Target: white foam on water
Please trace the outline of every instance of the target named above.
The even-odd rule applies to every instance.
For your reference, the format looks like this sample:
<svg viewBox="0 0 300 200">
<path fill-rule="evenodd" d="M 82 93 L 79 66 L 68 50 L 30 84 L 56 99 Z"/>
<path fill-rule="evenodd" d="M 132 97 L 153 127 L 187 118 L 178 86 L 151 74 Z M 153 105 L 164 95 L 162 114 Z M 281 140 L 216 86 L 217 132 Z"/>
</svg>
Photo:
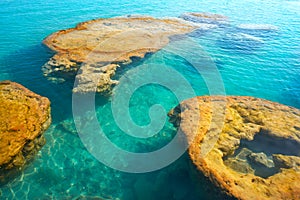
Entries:
<svg viewBox="0 0 300 200">
<path fill-rule="evenodd" d="M 196 24 L 199 28 L 198 29 L 204 30 L 208 30 L 216 28 L 218 28 L 218 25 L 211 24 L 205 23 L 196 23 Z"/>
</svg>

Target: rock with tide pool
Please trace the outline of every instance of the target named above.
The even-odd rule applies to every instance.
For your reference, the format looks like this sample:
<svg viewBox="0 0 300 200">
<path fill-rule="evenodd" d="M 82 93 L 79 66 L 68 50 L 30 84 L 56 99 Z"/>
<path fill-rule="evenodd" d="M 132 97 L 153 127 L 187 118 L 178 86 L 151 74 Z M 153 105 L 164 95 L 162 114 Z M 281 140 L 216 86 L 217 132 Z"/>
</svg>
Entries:
<svg viewBox="0 0 300 200">
<path fill-rule="evenodd" d="M 169 112 L 170 121 L 186 135 L 186 140 L 190 146 L 188 150 L 190 158 L 197 169 L 206 176 L 217 186 L 230 195 L 238 199 L 300 199 L 300 169 L 299 165 L 300 153 L 300 128 L 300 111 L 294 108 L 258 98 L 235 96 L 204 96 L 186 100 Z M 252 165 L 254 161 L 256 165 Z"/>
</svg>

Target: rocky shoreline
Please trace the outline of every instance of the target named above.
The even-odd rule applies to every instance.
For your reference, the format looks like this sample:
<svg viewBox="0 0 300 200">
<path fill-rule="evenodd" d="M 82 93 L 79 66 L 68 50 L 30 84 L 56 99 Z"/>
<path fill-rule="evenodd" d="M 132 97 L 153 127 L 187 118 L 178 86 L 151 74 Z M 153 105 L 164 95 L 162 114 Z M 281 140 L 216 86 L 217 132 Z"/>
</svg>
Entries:
<svg viewBox="0 0 300 200">
<path fill-rule="evenodd" d="M 0 84 L 0 122 L 0 183 L 5 182 L 7 177 L 19 170 L 31 159 L 46 142 L 43 133 L 51 124 L 50 105 L 50 101 L 45 97 L 43 97 L 32 92 L 23 86 L 17 83 L 8 81 L 2 81 Z"/>
<path fill-rule="evenodd" d="M 199 171 L 207 177 L 217 186 L 232 196 L 238 199 L 300 199 L 300 152 L 299 148 L 300 144 L 300 111 L 297 109 L 258 98 L 248 97 L 239 97 L 231 96 L 227 97 L 215 96 L 204 96 L 202 97 L 196 97 L 185 101 L 169 112 L 170 121 L 185 134 L 190 145 L 188 150 L 190 158 Z M 210 142 L 215 140 L 215 144 Z"/>
</svg>

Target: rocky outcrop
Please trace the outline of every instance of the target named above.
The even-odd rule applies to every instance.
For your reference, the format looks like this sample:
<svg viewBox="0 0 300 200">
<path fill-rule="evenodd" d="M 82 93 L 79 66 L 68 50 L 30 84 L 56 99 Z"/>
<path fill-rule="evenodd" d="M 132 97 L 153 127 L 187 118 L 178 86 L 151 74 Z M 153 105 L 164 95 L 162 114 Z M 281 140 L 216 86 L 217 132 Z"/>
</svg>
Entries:
<svg viewBox="0 0 300 200">
<path fill-rule="evenodd" d="M 50 101 L 45 97 L 40 96 L 30 91 L 18 83 L 8 81 L 0 82 L 0 157 L 0 182 L 3 182 L 7 175 L 9 175 L 9 171 L 21 168 L 26 162 L 28 160 L 33 157 L 38 150 L 45 144 L 45 140 L 43 133 L 49 126 L 51 122 L 50 111 Z"/>
<path fill-rule="evenodd" d="M 217 96 L 207 97 L 198 97 L 184 101 L 169 113 L 170 121 L 180 130 L 185 134 L 189 143 L 189 155 L 195 166 L 217 186 L 224 190 L 227 193 L 239 199 L 300 199 L 300 169 L 299 165 L 300 153 L 300 110 L 261 99 L 250 97 L 239 97 L 231 96 L 227 97 Z"/>
<path fill-rule="evenodd" d="M 175 35 L 188 33 L 200 27 L 200 25 L 196 25 L 178 18 L 166 19 L 158 19 L 150 17 L 138 16 L 130 16 L 126 17 L 119 17 L 107 19 L 98 19 L 85 22 L 78 24 L 75 28 L 59 31 L 47 37 L 43 42 L 46 45 L 57 53 L 43 67 L 44 75 L 50 77 L 54 74 L 78 72 L 76 79 L 77 83 L 73 92 L 106 92 L 110 90 L 113 85 L 117 84 L 117 80 L 111 80 L 120 65 L 127 64 L 131 62 L 132 57 L 136 57 L 143 58 L 146 53 L 155 52 L 169 43 L 169 37 Z"/>
<path fill-rule="evenodd" d="M 197 23 L 202 23 L 207 24 L 205 23 L 212 24 L 227 24 L 228 22 L 228 17 L 219 14 L 209 13 L 195 13 L 191 12 L 193 13 L 185 13 L 180 16 L 180 18 L 182 18 L 185 20 Z"/>
</svg>

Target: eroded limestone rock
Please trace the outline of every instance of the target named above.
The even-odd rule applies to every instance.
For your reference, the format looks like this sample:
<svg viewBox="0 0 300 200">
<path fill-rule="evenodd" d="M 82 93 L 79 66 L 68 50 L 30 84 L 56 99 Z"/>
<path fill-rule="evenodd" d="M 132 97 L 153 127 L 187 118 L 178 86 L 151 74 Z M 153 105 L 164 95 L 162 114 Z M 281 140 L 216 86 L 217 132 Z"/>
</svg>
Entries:
<svg viewBox="0 0 300 200">
<path fill-rule="evenodd" d="M 265 153 L 261 152 L 259 153 L 251 153 L 248 157 L 249 160 L 256 165 L 260 165 L 259 166 L 270 168 L 275 166 L 274 165 L 273 160 L 268 159 L 267 155 Z"/>
<path fill-rule="evenodd" d="M 279 154 L 275 154 L 273 155 L 273 159 L 275 166 L 275 167 L 280 168 L 293 168 L 297 170 L 298 169 L 299 171 L 300 165 L 300 157 L 294 156 L 288 156 Z"/>
<path fill-rule="evenodd" d="M 180 16 L 182 18 L 185 20 L 197 23 L 210 24 L 227 24 L 228 22 L 228 17 L 219 14 L 209 13 L 196 13 L 190 12 L 192 13 L 185 13 Z"/>
<path fill-rule="evenodd" d="M 187 100 L 183 102 L 169 113 L 170 120 L 177 127 L 184 132 L 190 145 L 188 150 L 190 158 L 197 168 L 215 184 L 229 194 L 239 199 L 300 199 L 300 170 L 299 172 L 300 147 L 300 125 L 300 111 L 297 109 L 265 100 L 251 97 L 229 97 L 213 96 L 211 97 L 198 97 Z M 198 120 L 198 127 L 194 129 L 193 124 Z M 199 112 L 197 117 L 194 112 Z M 264 177 L 265 173 L 271 173 Z M 212 135 L 211 132 L 217 132 Z"/>
<path fill-rule="evenodd" d="M 45 143 L 45 139 L 43 133 L 49 126 L 51 122 L 50 109 L 50 101 L 45 97 L 36 94 L 30 91 L 18 83 L 7 81 L 2 81 L 0 84 L 0 155 L 0 183 L 4 180 L 9 173 L 10 170 L 21 168 L 26 162 L 28 160 L 33 157 L 36 153 Z"/>
<path fill-rule="evenodd" d="M 117 81 L 112 79 L 118 67 L 122 65 L 130 63 L 132 57 L 144 58 L 145 54 L 155 52 L 169 43 L 169 37 L 175 35 L 188 33 L 200 27 L 200 26 L 178 18 L 166 19 L 158 19 L 150 17 L 138 16 L 129 16 L 127 17 L 119 17 L 107 19 L 98 19 L 85 22 L 79 24 L 74 28 L 69 29 L 56 32 L 46 38 L 46 39 L 42 42 L 57 53 L 43 66 L 44 75 L 50 77 L 54 74 L 61 73 L 67 73 L 76 72 L 80 68 L 77 77 L 77 85 L 73 92 L 106 92 L 110 90 L 113 85 L 117 84 Z"/>
</svg>

